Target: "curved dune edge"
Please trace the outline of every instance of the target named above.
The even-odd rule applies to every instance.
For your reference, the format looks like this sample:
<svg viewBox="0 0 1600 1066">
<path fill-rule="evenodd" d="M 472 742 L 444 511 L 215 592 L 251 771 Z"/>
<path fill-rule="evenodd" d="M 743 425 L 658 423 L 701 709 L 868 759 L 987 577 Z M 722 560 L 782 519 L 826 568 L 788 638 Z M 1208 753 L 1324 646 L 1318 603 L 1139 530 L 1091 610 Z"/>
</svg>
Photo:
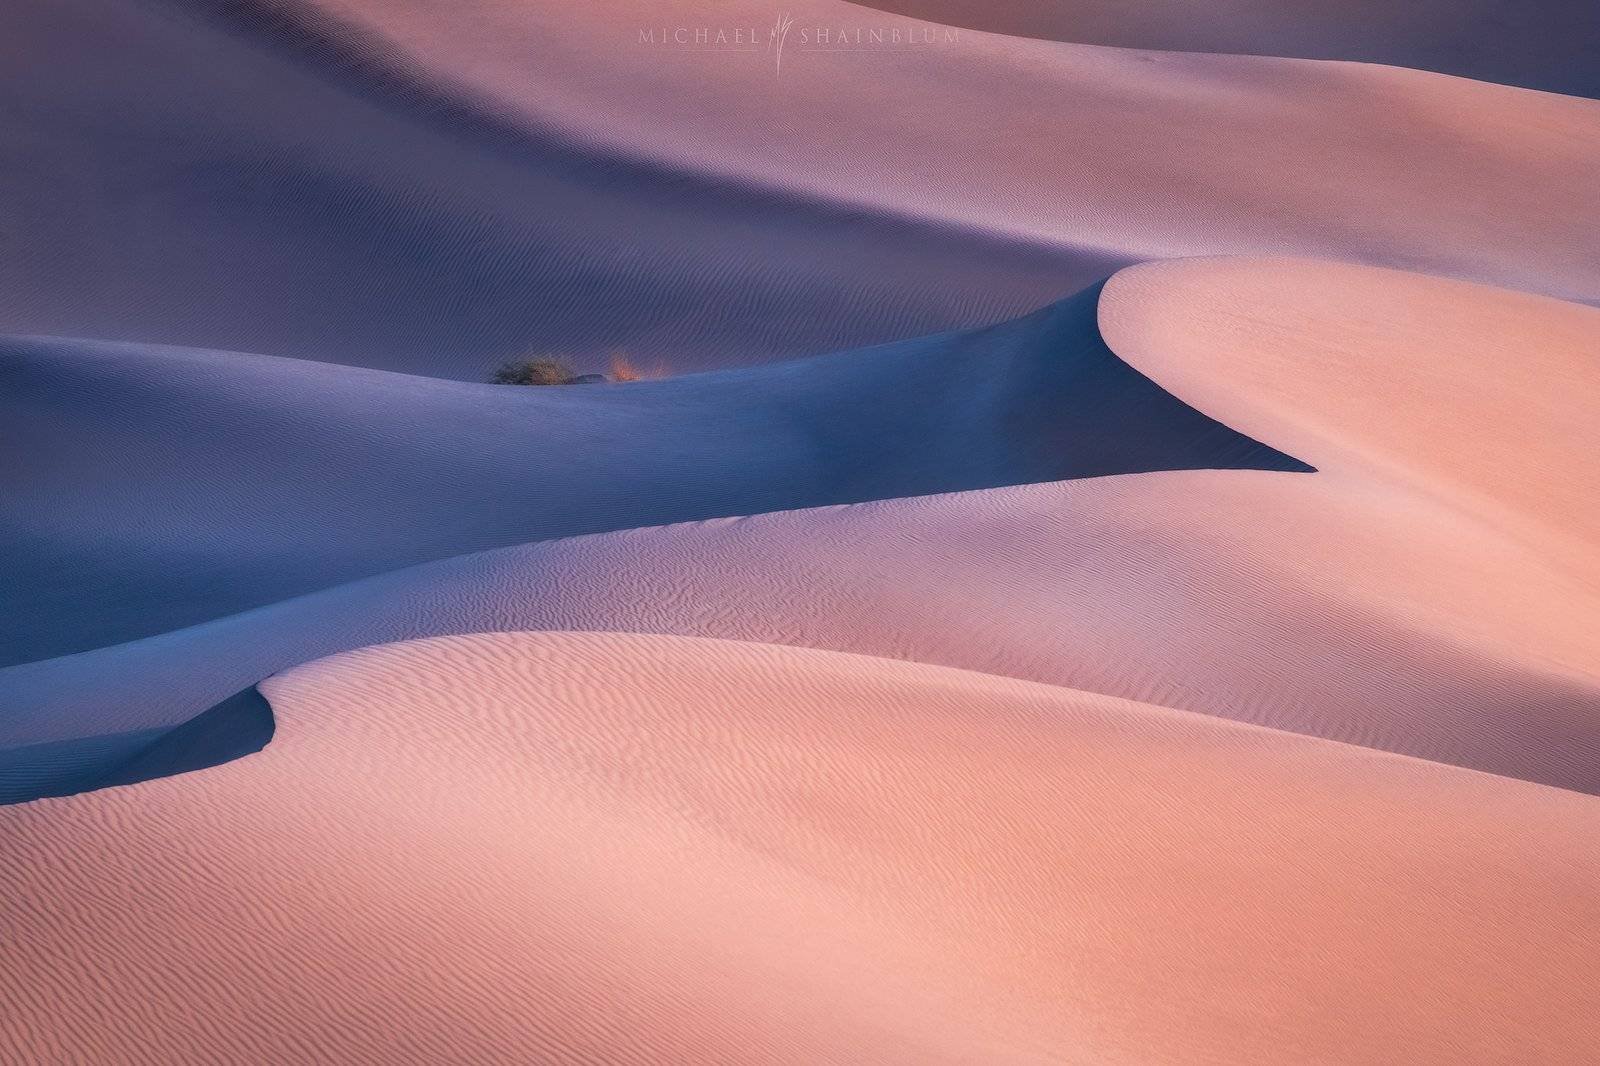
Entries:
<svg viewBox="0 0 1600 1066">
<path fill-rule="evenodd" d="M 0 805 L 71 795 L 186 773 L 217 766 L 260 750 L 272 739 L 276 724 L 267 703 L 253 685 L 176 725 L 68 739 L 0 750 Z"/>
<path fill-rule="evenodd" d="M 1480 472 L 1416 466 L 1432 453 L 1407 441 L 1448 419 L 1476 426 L 1486 442 L 1536 455 L 1548 484 L 1568 470 L 1585 479 L 1582 430 L 1565 437 L 1564 413 L 1583 400 L 1536 378 L 1505 399 L 1506 410 L 1538 409 L 1525 424 L 1495 419 L 1472 389 L 1435 372 L 1431 390 L 1401 390 L 1362 378 L 1359 350 L 1331 371 L 1293 357 L 1347 328 L 1325 311 L 1308 338 L 1270 317 L 1297 313 L 1293 291 L 1255 309 L 1266 347 L 1246 336 L 1195 345 L 1180 328 L 1171 343 L 1191 345 L 1175 366 L 1107 310 L 1111 334 L 1146 370 L 1217 413 L 1279 440 L 1302 418 L 1263 419 L 1278 395 L 1290 395 L 1308 428 L 1291 437 L 1332 467 L 1309 477 L 1239 471 L 1152 473 L 771 514 L 529 545 L 398 571 L 142 641 L 0 672 L 0 749 L 178 725 L 266 675 L 352 647 L 451 633 L 522 628 L 659 632 L 850 651 L 1013 676 L 1271 726 L 1591 793 L 1600 792 L 1600 651 L 1588 635 L 1600 628 L 1600 596 L 1551 544 L 1573 534 L 1550 499 L 1520 485 L 1503 503 L 1506 522 L 1481 508 Z M 1219 263 L 1176 264 L 1186 277 L 1213 269 L 1250 276 L 1305 274 L 1358 308 L 1367 289 L 1420 286 L 1418 303 L 1441 328 L 1505 294 L 1397 274 L 1285 261 Z M 1538 315 L 1565 322 L 1569 306 L 1542 300 L 1461 348 L 1461 370 L 1547 330 Z M 1398 382 L 1403 359 L 1438 360 L 1432 350 L 1396 345 L 1381 319 L 1360 337 Z M 1108 290 L 1129 314 L 1140 312 L 1119 282 Z M 1225 397 L 1203 391 L 1211 372 L 1233 388 Z M 1267 367 L 1265 384 L 1251 384 L 1249 368 Z M 1228 293 L 1212 292 L 1222 318 Z"/>
<path fill-rule="evenodd" d="M 1600 791 L 1600 692 L 1593 643 L 1563 619 L 1596 611 L 1566 575 L 1459 514 L 1401 493 L 1314 475 L 1204 471 L 1114 477 L 730 519 L 522 546 L 400 571 L 151 639 L 0 672 L 9 712 L 0 728 L 10 745 L 178 724 L 260 677 L 349 648 L 440 634 L 512 629 L 573 629 L 672 633 L 859 652 L 1025 678 L 1249 721 L 1585 791 Z"/>
<path fill-rule="evenodd" d="M 1591 591 L 1600 589 L 1600 422 L 1594 418 L 1594 398 L 1600 395 L 1600 309 L 1459 281 L 1339 263 L 1304 260 L 1214 258 L 1146 264 L 1119 272 L 1106 284 L 1097 310 L 1101 333 L 1114 352 L 1176 395 L 1232 427 L 1301 456 L 1328 475 L 1396 482 L 1412 493 L 1444 501 L 1571 567 Z"/>
<path fill-rule="evenodd" d="M 0 1058 L 177 1063 L 315 1055 L 340 1061 L 1147 1062 L 1583 1062 L 1596 1010 L 1595 933 L 1587 903 L 1600 888 L 1600 807 L 1589 797 L 1047 686 L 926 666 L 788 648 L 632 635 L 511 633 L 361 649 L 265 681 L 280 732 L 261 754 L 201 773 L 0 811 L 10 861 L 0 866 L 8 945 L 0 980 Z"/>
<path fill-rule="evenodd" d="M 1423 0 L 1404 6 L 1264 0 L 1207 7 L 1203 18 L 1192 0 L 1160 0 L 1135 6 L 1109 0 L 856 0 L 867 7 L 976 30 L 1079 43 L 1194 52 L 1235 53 L 1390 64 L 1587 97 L 1600 96 L 1600 76 L 1591 59 L 1600 42 L 1600 15 L 1589 5 L 1558 0 L 1537 0 L 1509 9 L 1491 0 Z"/>
<path fill-rule="evenodd" d="M 734 182 L 877 213 L 905 214 L 1097 257 L 1097 264 L 1223 253 L 1314 255 L 1442 272 L 1515 288 L 1592 300 L 1592 258 L 1566 221 L 1598 203 L 1590 181 L 1600 160 L 1582 141 L 1600 120 L 1600 102 L 1399 68 L 1254 56 L 1136 51 L 975 33 L 895 62 L 791 46 L 785 75 L 776 78 L 766 56 L 707 55 L 638 46 L 640 29 L 739 24 L 749 12 L 709 12 L 695 0 L 617 0 L 584 9 L 500 0 L 464 0 L 446 10 L 424 0 L 263 0 L 260 6 L 317 37 L 324 55 L 343 55 L 530 130 L 545 129 L 712 183 Z M 799 0 L 785 10 L 800 28 L 927 27 L 926 23 L 835 0 Z M 1521 232 L 1522 246 L 1488 236 L 1501 226 Z M 1531 205 L 1522 191 L 1534 182 L 1548 200 Z M 1491 141 L 1477 134 L 1487 121 L 1508 133 Z"/>
</svg>

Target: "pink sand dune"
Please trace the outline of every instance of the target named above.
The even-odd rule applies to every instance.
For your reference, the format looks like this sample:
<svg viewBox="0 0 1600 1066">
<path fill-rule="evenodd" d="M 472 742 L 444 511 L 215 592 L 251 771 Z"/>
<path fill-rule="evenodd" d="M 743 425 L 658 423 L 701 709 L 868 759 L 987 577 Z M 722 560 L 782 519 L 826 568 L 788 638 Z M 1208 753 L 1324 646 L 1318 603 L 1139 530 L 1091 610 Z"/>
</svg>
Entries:
<svg viewBox="0 0 1600 1066">
<path fill-rule="evenodd" d="M 10 860 L 0 870 L 9 933 L 0 982 L 0 1057 L 23 1061 L 641 1062 L 1340 1063 L 1586 1062 L 1595 1013 L 1593 897 L 1600 888 L 1600 809 L 1590 797 L 1047 686 L 952 670 L 794 649 L 630 635 L 496 634 L 369 649 L 300 668 L 267 683 L 280 734 L 263 753 L 203 773 L 0 810 Z"/>
<path fill-rule="evenodd" d="M 720 637 L 853 651 L 1005 674 L 1258 723 L 1590 792 L 1600 792 L 1600 593 L 1584 560 L 1593 429 L 1587 420 L 1600 311 L 1400 273 L 1306 262 L 1225 260 L 1140 268 L 1112 280 L 1099 307 L 1110 339 L 1145 371 L 1200 406 L 1313 455 L 1325 468 L 1311 474 L 1237 471 L 1150 473 L 673 526 L 515 548 L 397 572 L 140 642 L 0 671 L 12 713 L 3 725 L 8 748 L 177 724 L 275 671 L 346 648 L 441 633 L 507 629 L 610 629 Z M 1469 436 L 1456 463 L 1433 440 L 1453 426 Z M 1297 433 L 1267 416 L 1292 409 Z M 1478 382 L 1495 382 L 1492 404 Z"/>
<path fill-rule="evenodd" d="M 1592 1063 L 1600 1028 L 1600 295 L 1600 103 L 1593 4 L 1224 0 L 1201 9 L 1185 0 L 883 0 L 965 30 L 836 0 L 764 5 L 721 0 L 8 0 L 0 21 L 0 1064 L 422 1063 L 1559 1064 Z M 658 379 L 529 390 L 484 383 L 502 361 L 543 356 L 599 371 L 618 353 Z"/>
<path fill-rule="evenodd" d="M 1211 416 L 1299 455 L 1333 478 L 1396 485 L 1418 497 L 1439 500 L 1569 567 L 1590 591 L 1600 588 L 1600 471 L 1600 421 L 1592 417 L 1600 386 L 1600 310 L 1519 293 L 1334 263 L 1222 261 L 1146 265 L 1122 272 L 1108 284 L 1098 312 L 1103 335 L 1117 354 Z"/>
<path fill-rule="evenodd" d="M 783 73 L 774 77 L 765 50 L 752 56 L 640 46 L 641 29 L 767 25 L 744 6 L 681 0 L 610 0 L 578 10 L 517 0 L 470 0 L 445 9 L 424 0 L 275 0 L 273 7 L 319 41 L 357 53 L 376 68 L 530 127 L 546 126 L 626 156 L 661 160 L 676 169 L 844 204 L 871 217 L 905 214 L 1062 249 L 1098 250 L 1126 260 L 1222 253 L 1315 255 L 1436 272 L 1571 298 L 1596 299 L 1593 241 L 1571 221 L 1599 205 L 1600 153 L 1593 138 L 1600 103 L 1393 68 L 1261 58 L 1135 52 L 976 34 L 874 62 L 873 55 L 806 44 L 800 29 L 919 25 L 837 0 L 790 4 Z"/>
</svg>

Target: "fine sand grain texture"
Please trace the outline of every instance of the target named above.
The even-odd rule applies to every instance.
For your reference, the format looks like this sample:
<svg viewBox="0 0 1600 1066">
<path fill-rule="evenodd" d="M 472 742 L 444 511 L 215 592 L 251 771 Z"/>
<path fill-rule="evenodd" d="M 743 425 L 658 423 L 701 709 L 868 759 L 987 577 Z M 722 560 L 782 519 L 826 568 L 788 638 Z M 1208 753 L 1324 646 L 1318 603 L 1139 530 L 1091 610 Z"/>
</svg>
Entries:
<svg viewBox="0 0 1600 1066">
<path fill-rule="evenodd" d="M 675 633 L 855 651 L 1012 675 L 1225 716 L 1600 793 L 1600 664 L 1591 638 L 1600 604 L 1538 558 L 1446 510 L 1357 486 L 1325 490 L 1319 475 L 1194 472 L 1109 478 L 640 530 L 486 553 L 390 574 L 155 638 L 4 671 L 6 748 L 178 724 L 270 673 L 349 647 L 434 634 L 537 627 Z"/>
<path fill-rule="evenodd" d="M 1593 981 L 1600 808 L 1591 797 L 1057 688 L 939 668 L 795 649 L 632 635 L 491 634 L 369 649 L 303 667 L 266 683 L 279 733 L 262 753 L 197 774 L 0 810 L 9 860 L 0 870 L 8 953 L 0 975 L 0 1058 L 29 1062 L 114 1061 L 933 1063 L 1584 1063 L 1599 1003 Z"/>
</svg>

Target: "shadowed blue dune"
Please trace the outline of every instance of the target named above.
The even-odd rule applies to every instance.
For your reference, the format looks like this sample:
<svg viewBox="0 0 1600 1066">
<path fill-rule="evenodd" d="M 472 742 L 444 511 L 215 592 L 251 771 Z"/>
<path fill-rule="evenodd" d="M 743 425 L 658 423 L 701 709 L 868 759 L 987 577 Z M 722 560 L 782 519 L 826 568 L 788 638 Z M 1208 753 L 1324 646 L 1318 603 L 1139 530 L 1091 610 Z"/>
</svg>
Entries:
<svg viewBox="0 0 1600 1066">
<path fill-rule="evenodd" d="M 10 0 L 0 7 L 0 42 L 21 58 L 0 71 L 8 107 L 0 111 L 0 140 L 10 151 L 0 176 L 10 219 L 0 238 L 0 331 L 237 349 L 474 380 L 518 350 L 554 350 L 593 370 L 611 348 L 697 370 L 801 355 L 1013 317 L 1131 262 L 1129 254 L 1041 245 L 943 222 L 902 218 L 729 180 L 719 181 L 604 152 L 571 132 L 508 122 L 378 64 L 383 50 L 346 47 L 292 18 L 293 5 L 206 0 L 151 4 L 81 0 Z"/>
<path fill-rule="evenodd" d="M 1099 338 L 1096 287 L 1014 322 L 786 363 L 630 384 L 535 388 L 467 384 L 336 365 L 218 352 L 42 339 L 0 341 L 0 451 L 28 459 L 0 470 L 0 556 L 8 560 L 0 613 L 15 621 L 0 637 L 0 666 L 49 658 L 152 635 L 352 580 L 436 559 L 532 541 L 726 516 L 1114 474 L 1201 468 L 1308 470 L 1307 466 L 1192 409 L 1118 359 Z"/>
<path fill-rule="evenodd" d="M 262 750 L 274 734 L 274 720 L 268 703 L 253 686 L 234 695 L 173 729 L 150 729 L 39 744 L 0 751 L 0 805 L 129 784 L 215 766 Z"/>
</svg>

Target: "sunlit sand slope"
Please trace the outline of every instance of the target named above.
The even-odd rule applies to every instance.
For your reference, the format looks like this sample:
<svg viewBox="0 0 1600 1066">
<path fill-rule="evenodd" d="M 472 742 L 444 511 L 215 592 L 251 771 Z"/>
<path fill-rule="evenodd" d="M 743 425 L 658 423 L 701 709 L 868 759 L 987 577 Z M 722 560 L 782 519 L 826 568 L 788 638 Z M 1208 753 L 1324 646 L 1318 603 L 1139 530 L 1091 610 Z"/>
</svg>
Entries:
<svg viewBox="0 0 1600 1066">
<path fill-rule="evenodd" d="M 441 633 L 520 628 L 595 629 L 679 633 L 857 651 L 1013 675 L 1227 716 L 1593 792 L 1600 791 L 1600 668 L 1592 639 L 1600 604 L 1540 559 L 1448 511 L 1392 493 L 1324 486 L 1317 475 L 1197 472 L 1111 478 L 610 534 L 473 556 L 403 571 L 144 641 L 4 671 L 5 749 L 178 724 L 274 671 L 349 647 Z"/>
<path fill-rule="evenodd" d="M 192 775 L 0 810 L 10 861 L 0 867 L 8 962 L 0 971 L 0 1056 L 26 1061 L 200 1062 L 321 1058 L 341 1061 L 1347 1063 L 1584 1062 L 1595 1013 L 1593 896 L 1600 887 L 1600 809 L 1590 797 L 1055 688 L 964 672 L 793 649 L 623 635 L 497 634 L 370 649 L 301 668 L 265 684 L 280 730 L 263 753 Z"/>
<path fill-rule="evenodd" d="M 1600 309 L 1462 283 L 1328 262 L 1224 260 L 1145 265 L 1119 273 L 1108 285 L 1098 311 L 1102 329 L 1113 350 L 1176 394 L 1229 425 L 1294 451 L 1333 479 L 1402 486 L 1410 494 L 1439 501 L 1573 569 L 1573 579 L 1593 591 L 1600 585 L 1600 420 L 1594 417 L 1600 386 Z"/>
</svg>

